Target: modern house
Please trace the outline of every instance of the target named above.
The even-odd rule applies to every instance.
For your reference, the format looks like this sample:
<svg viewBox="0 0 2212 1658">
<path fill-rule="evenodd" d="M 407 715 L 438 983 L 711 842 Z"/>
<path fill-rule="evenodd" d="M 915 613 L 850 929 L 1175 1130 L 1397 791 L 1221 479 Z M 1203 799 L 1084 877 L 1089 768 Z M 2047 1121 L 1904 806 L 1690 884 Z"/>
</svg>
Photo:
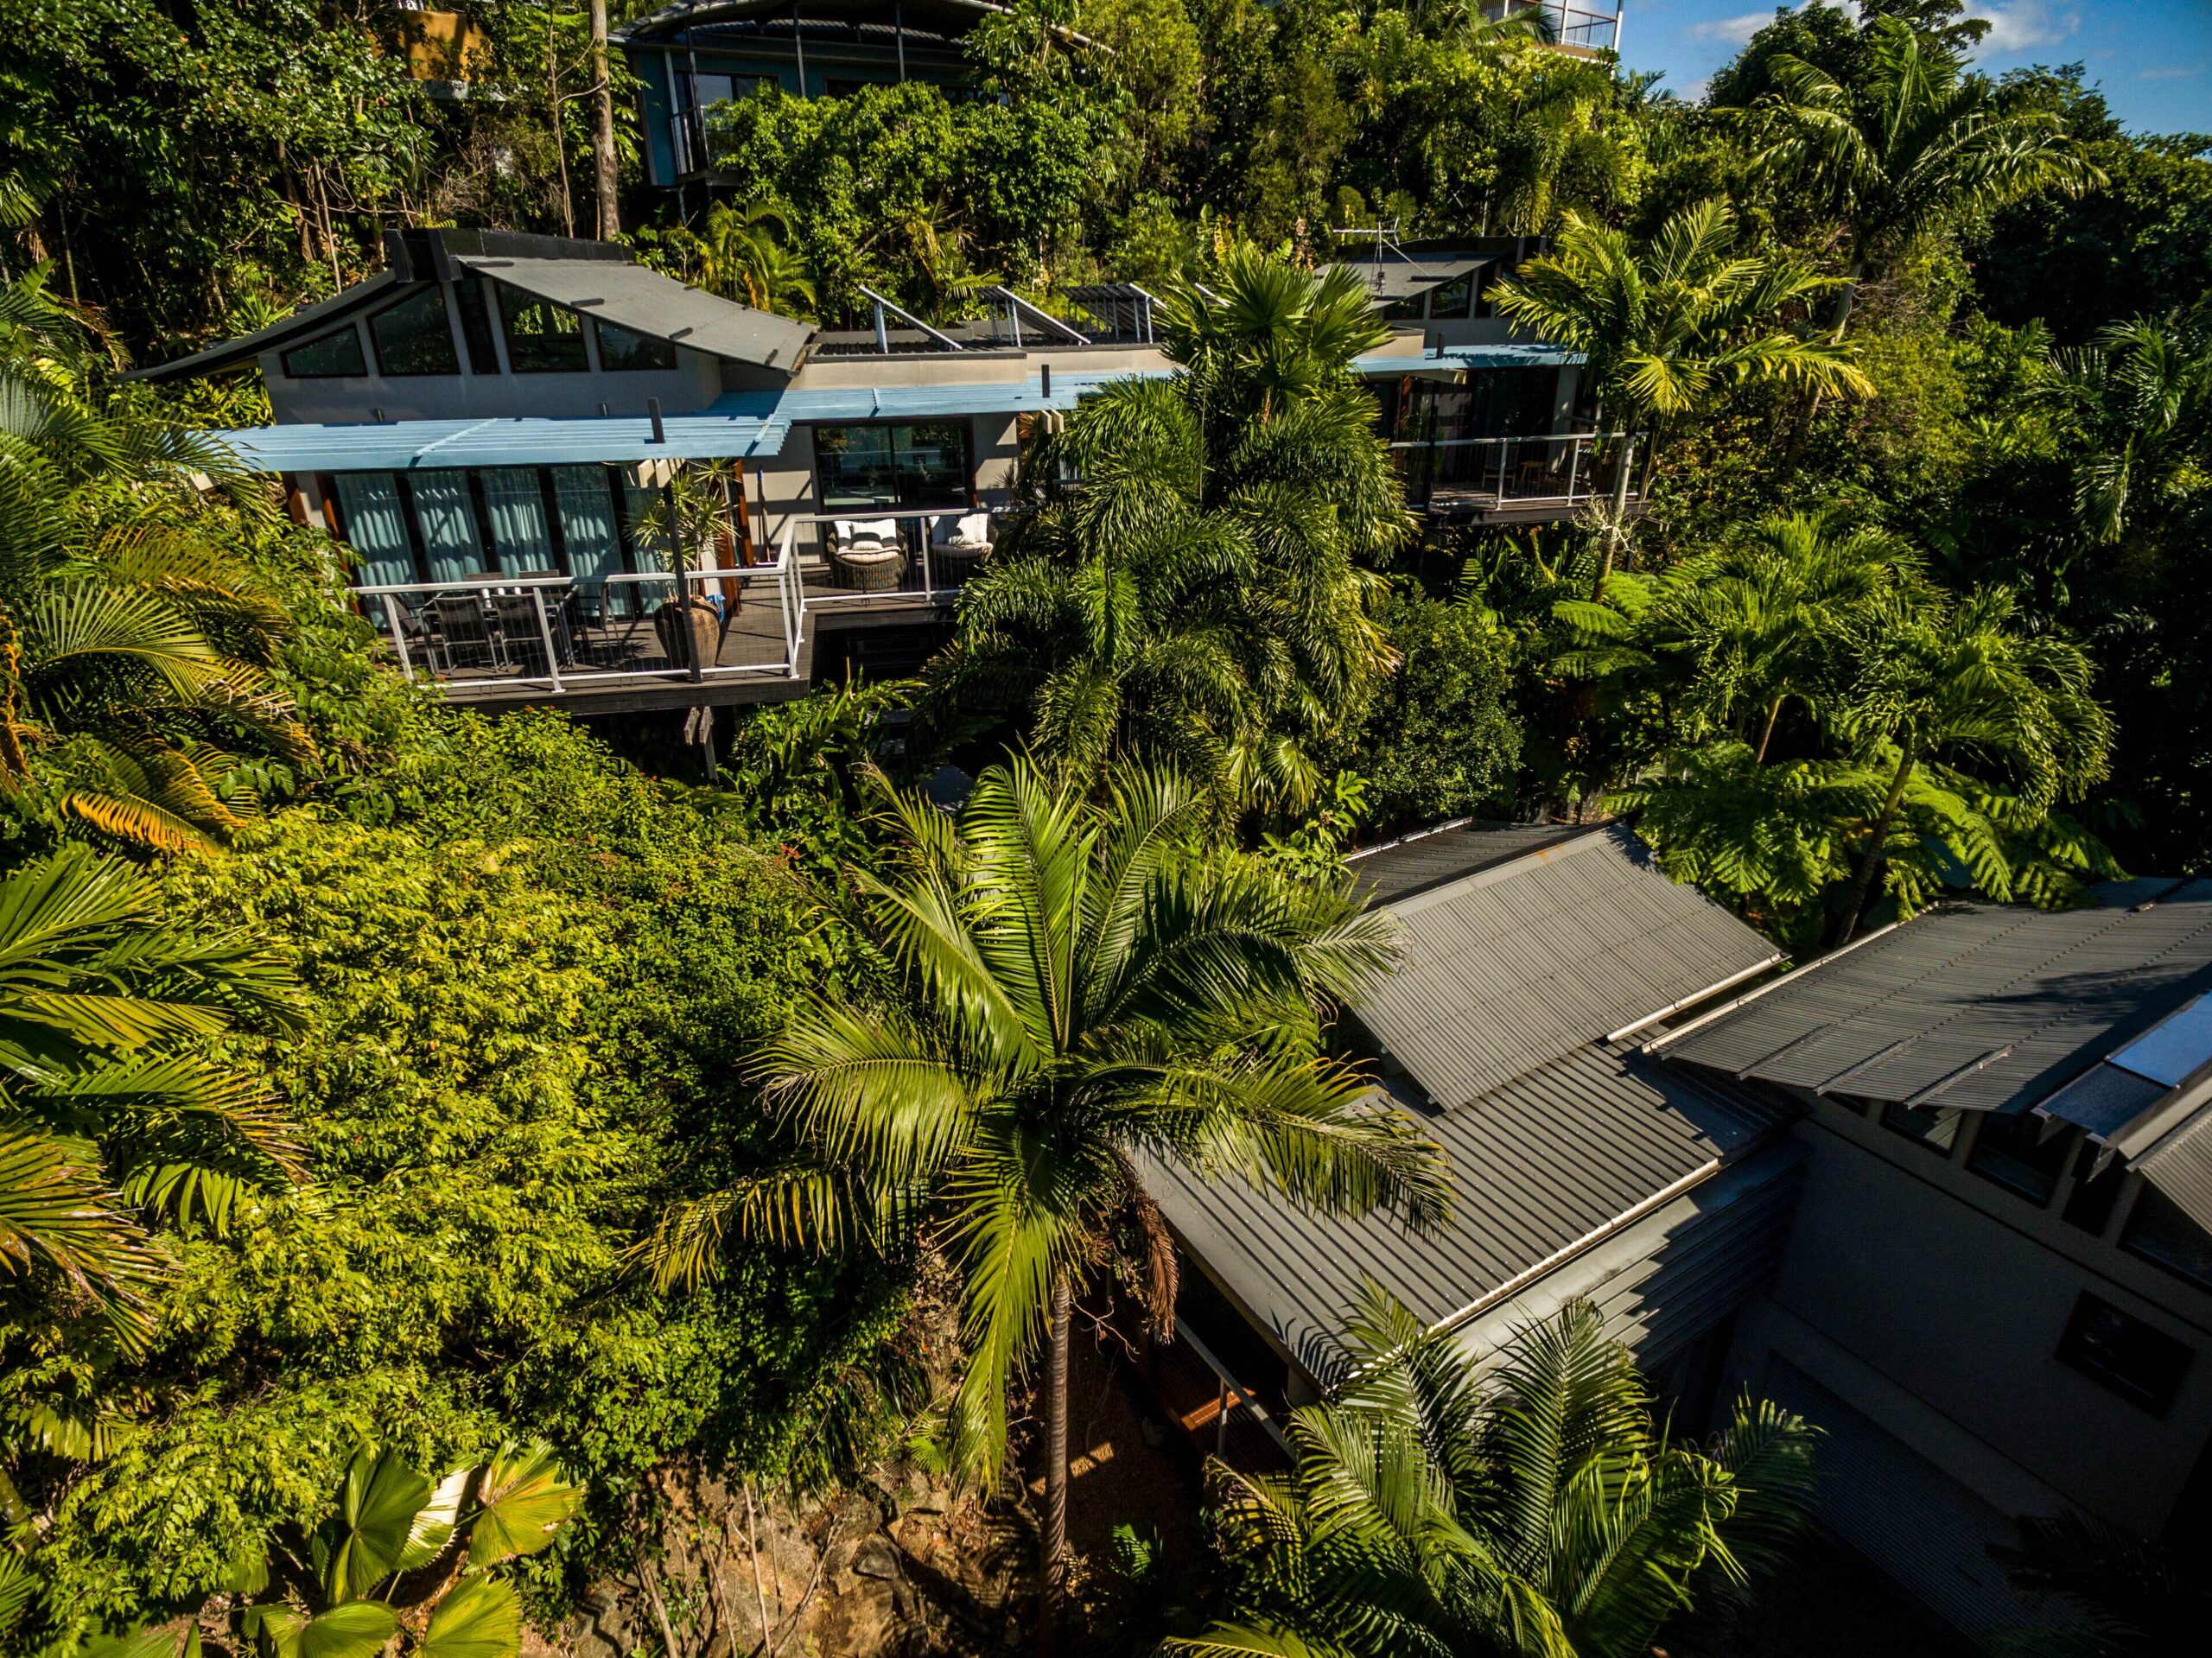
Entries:
<svg viewBox="0 0 2212 1658">
<path fill-rule="evenodd" d="M 1077 288 L 1051 314 L 1006 287 L 982 290 L 986 315 L 939 328 L 875 295 L 862 327 L 836 331 L 750 309 L 646 268 L 614 245 L 450 229 L 391 232 L 385 270 L 265 328 L 138 374 L 156 381 L 259 367 L 275 423 L 228 436 L 247 462 L 282 475 L 296 516 L 344 538 L 358 557 L 361 600 L 408 666 L 429 670 L 456 697 L 497 704 L 558 700 L 588 712 L 701 706 L 794 696 L 843 663 L 904 671 L 943 633 L 959 585 L 988 552 L 991 512 L 1010 502 L 1024 441 L 1108 379 L 1174 372 L 1158 343 L 1157 300 L 1134 283 Z M 1578 426 L 1577 367 L 1567 353 L 1514 335 L 1484 305 L 1485 283 L 1526 245 L 1503 238 L 1459 251 L 1397 250 L 1363 264 L 1394 323 L 1391 342 L 1356 365 L 1376 388 L 1414 496 L 1433 511 L 1500 519 L 1555 518 L 1610 486 L 1621 446 Z M 722 503 L 710 528 L 673 496 L 702 477 Z M 676 559 L 668 521 L 681 512 L 692 543 Z"/>
<path fill-rule="evenodd" d="M 1789 1111 L 1806 1171 L 1782 1267 L 1737 1317 L 1727 1372 L 1822 1426 L 1826 1518 L 1834 1530 L 1972 1638 L 2022 1619 L 1986 1546 L 2012 1538 L 2012 1517 L 2076 1509 L 2175 1546 L 2177 1560 L 2197 1561 L 2212 1528 L 2212 881 L 2139 880 L 2107 886 L 2094 907 L 2054 914 L 1981 905 L 1948 905 L 1764 986 L 1717 1014 L 1657 1039 L 1652 1057 L 1675 1076 L 1753 1091 L 1770 1109 Z"/>
<path fill-rule="evenodd" d="M 639 82 L 646 180 L 653 187 L 683 192 L 711 189 L 716 171 L 716 108 L 769 86 L 793 97 L 842 96 L 866 86 L 928 81 L 955 97 L 974 96 L 971 71 L 962 42 L 978 22 L 1008 9 L 988 0 L 677 0 L 613 32 Z M 1483 0 L 1482 16 L 1528 17 L 1546 42 L 1559 50 L 1588 57 L 1618 49 L 1620 3 L 1586 10 L 1566 0 Z M 1070 43 L 1088 44 L 1079 34 L 1063 32 Z"/>
<path fill-rule="evenodd" d="M 2196 1557 L 2212 1531 L 2212 880 L 2115 882 L 2072 912 L 1950 903 L 1793 972 L 1733 918 L 1656 871 L 1623 829 L 1452 829 L 1370 854 L 1352 866 L 1400 931 L 1403 960 L 1351 1015 L 1394 1096 L 1451 1155 L 1459 1209 L 1446 1231 L 1423 1238 L 1385 1220 L 1325 1220 L 1263 1191 L 1147 1172 L 1186 1261 L 1183 1339 L 1154 1356 L 1162 1394 L 1203 1443 L 1262 1459 L 1281 1408 L 1326 1391 L 1342 1375 L 1340 1334 L 1370 1280 L 1487 1357 L 1517 1324 L 1586 1296 L 1652 1375 L 1680 1432 L 1699 1433 L 1740 1389 L 1773 1398 L 1820 1426 L 1828 1527 L 1969 1640 L 2027 1620 L 1987 1549 L 2014 1539 L 2014 1517 L 2078 1509 Z"/>
<path fill-rule="evenodd" d="M 1459 1196 L 1454 1217 L 1440 1233 L 1421 1236 L 1388 1217 L 1325 1218 L 1265 1189 L 1150 1167 L 1146 1180 L 1184 1255 L 1181 1342 L 1158 1350 L 1154 1363 L 1185 1368 L 1199 1354 L 1217 1372 L 1214 1388 L 1161 1373 L 1182 1394 L 1170 1406 L 1202 1439 L 1270 1432 L 1283 1408 L 1322 1396 L 1345 1375 L 1341 1331 L 1370 1281 L 1487 1357 L 1519 1323 L 1547 1316 L 1576 1296 L 1597 1302 L 1611 1330 L 1676 1395 L 1707 1402 L 1719 1383 L 1731 1317 L 1778 1269 L 1806 1153 L 1787 1133 L 1787 1117 L 1735 1084 L 1648 1060 L 1638 1044 L 1656 1024 L 1713 1001 L 1780 962 L 1775 947 L 1694 889 L 1671 882 L 1623 828 L 1452 827 L 1363 855 L 1352 866 L 1363 889 L 1395 923 L 1402 957 L 1351 1015 L 1357 1044 L 1376 1057 L 1388 1092 L 1449 1155 Z"/>
</svg>

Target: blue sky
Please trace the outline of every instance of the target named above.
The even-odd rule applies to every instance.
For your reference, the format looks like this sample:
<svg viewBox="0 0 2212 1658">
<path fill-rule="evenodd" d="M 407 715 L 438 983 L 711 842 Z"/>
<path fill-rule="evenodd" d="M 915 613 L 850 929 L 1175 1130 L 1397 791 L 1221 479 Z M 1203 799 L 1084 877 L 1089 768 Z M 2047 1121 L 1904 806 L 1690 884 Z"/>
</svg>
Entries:
<svg viewBox="0 0 2212 1658">
<path fill-rule="evenodd" d="M 2031 63 L 2083 62 L 2119 118 L 2137 131 L 2212 131 L 2212 0 L 1968 0 L 1967 10 L 1993 22 L 1977 61 L 1991 73 Z M 1622 53 L 1628 67 L 1666 71 L 1664 86 L 1686 97 L 1700 92 L 1707 78 L 1773 15 L 1749 0 L 1624 0 Z"/>
</svg>

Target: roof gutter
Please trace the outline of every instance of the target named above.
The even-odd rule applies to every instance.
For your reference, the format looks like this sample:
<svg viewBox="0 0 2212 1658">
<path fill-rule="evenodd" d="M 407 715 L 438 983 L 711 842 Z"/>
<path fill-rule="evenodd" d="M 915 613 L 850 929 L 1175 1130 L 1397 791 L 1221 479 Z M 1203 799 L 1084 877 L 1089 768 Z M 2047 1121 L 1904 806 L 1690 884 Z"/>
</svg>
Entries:
<svg viewBox="0 0 2212 1658">
<path fill-rule="evenodd" d="M 1777 950 L 1764 960 L 1704 988 L 1681 998 L 1604 1037 L 1603 1040 L 1608 1045 L 1624 1039 L 1677 1012 L 1728 989 L 1787 959 L 1785 953 Z"/>
<path fill-rule="evenodd" d="M 1893 923 L 1859 937 L 1840 950 L 1834 950 L 1797 969 L 1796 976 L 1778 977 L 1657 1038 L 1643 1046 L 1643 1052 L 1654 1053 L 1681 1038 L 1725 1017 L 1786 982 L 1795 982 L 1800 978 L 1880 937 L 1904 924 Z"/>
</svg>

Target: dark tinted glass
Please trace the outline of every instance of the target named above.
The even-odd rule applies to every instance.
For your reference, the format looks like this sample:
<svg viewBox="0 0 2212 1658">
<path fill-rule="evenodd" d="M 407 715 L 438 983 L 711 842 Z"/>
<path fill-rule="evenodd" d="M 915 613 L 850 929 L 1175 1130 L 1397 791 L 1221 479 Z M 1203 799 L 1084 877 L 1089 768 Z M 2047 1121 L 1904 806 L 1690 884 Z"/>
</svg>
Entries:
<svg viewBox="0 0 2212 1658">
<path fill-rule="evenodd" d="M 823 500 L 830 508 L 854 506 L 941 506 L 965 504 L 971 480 L 966 423 L 959 422 L 938 422 L 897 426 L 815 427 L 817 466 Z"/>
<path fill-rule="evenodd" d="M 639 334 L 605 321 L 596 323 L 601 369 L 609 372 L 672 370 L 676 365 L 676 347 L 666 340 Z"/>
<path fill-rule="evenodd" d="M 1986 1117 L 1982 1123 L 1967 1161 L 1972 1171 L 2037 1204 L 2046 1203 L 2055 1191 L 2073 1135 L 2061 1124 L 2045 1137 L 2046 1121 L 2024 1113 L 2016 1115 Z"/>
<path fill-rule="evenodd" d="M 465 278 L 455 285 L 454 291 L 459 308 L 472 371 L 478 375 L 495 375 L 500 372 L 487 305 L 480 282 Z"/>
<path fill-rule="evenodd" d="M 2126 1170 L 2120 1158 L 2114 1156 L 2101 1173 L 2094 1172 L 2101 1148 L 2085 1139 L 2078 1153 L 2075 1171 L 2075 1184 L 2062 1212 L 2065 1222 L 2095 1236 L 2102 1236 L 2126 1179 Z"/>
<path fill-rule="evenodd" d="M 1880 1121 L 1885 1128 L 1939 1154 L 1947 1155 L 1955 1142 L 1958 1128 L 1957 1112 L 1938 1108 L 1891 1104 L 1885 1107 Z"/>
<path fill-rule="evenodd" d="M 581 315 L 574 311 L 541 301 L 502 286 L 499 295 L 510 365 L 517 372 L 583 372 L 588 367 Z"/>
<path fill-rule="evenodd" d="M 427 283 L 419 292 L 372 318 L 370 324 L 381 370 L 385 376 L 451 375 L 460 371 L 441 286 Z"/>
<path fill-rule="evenodd" d="M 357 330 L 350 324 L 285 353 L 282 359 L 286 375 L 296 378 L 365 376 L 366 368 Z"/>
<path fill-rule="evenodd" d="M 2122 1232 L 2121 1247 L 2202 1286 L 2212 1289 L 2212 1238 L 2190 1216 L 2154 1186 L 2146 1185 L 2138 1194 Z"/>
<path fill-rule="evenodd" d="M 2163 1414 L 2172 1401 L 2192 1355 L 2189 1347 L 2094 1295 L 2083 1293 L 2056 1350 L 2060 1360 L 2094 1379 L 2112 1391 L 2156 1414 Z"/>
<path fill-rule="evenodd" d="M 1472 305 L 1478 272 L 1471 271 L 1435 289 L 1431 295 L 1428 314 L 1432 319 L 1464 319 L 1469 315 Z"/>
</svg>

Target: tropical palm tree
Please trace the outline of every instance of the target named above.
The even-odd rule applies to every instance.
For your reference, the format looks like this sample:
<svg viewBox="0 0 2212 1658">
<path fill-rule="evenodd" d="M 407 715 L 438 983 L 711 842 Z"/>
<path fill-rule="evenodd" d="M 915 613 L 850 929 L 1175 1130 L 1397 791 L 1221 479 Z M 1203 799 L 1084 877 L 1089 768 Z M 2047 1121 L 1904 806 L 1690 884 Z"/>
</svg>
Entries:
<svg viewBox="0 0 2212 1658">
<path fill-rule="evenodd" d="M 1995 826 L 2044 844 L 2056 840 L 2095 864 L 2109 856 L 2051 810 L 2060 800 L 2078 797 L 2105 776 L 2113 724 L 2092 692 L 2093 664 L 2077 645 L 2056 633 L 2026 633 L 2018 627 L 2016 600 L 2005 588 L 1988 588 L 1956 601 L 1926 594 L 1896 596 L 1872 608 L 1856 626 L 1851 645 L 1861 665 L 1834 715 L 1834 727 L 1887 778 L 1881 804 L 1866 827 L 1859 867 L 1837 928 L 1836 943 L 1847 943 L 1866 905 L 1878 871 L 1888 861 L 1894 886 L 1909 880 L 1923 837 L 1904 809 L 1916 778 L 1933 775 L 1938 789 L 1979 796 L 1975 810 Z M 1992 839 L 1969 863 L 1980 885 L 2003 899 L 2013 886 L 2000 839 Z M 1994 768 L 2010 778 L 2005 786 L 1976 782 L 1963 766 Z"/>
<path fill-rule="evenodd" d="M 1629 531 L 1626 499 L 1634 448 L 1639 437 L 1656 444 L 1668 423 L 1704 410 L 1724 389 L 1770 381 L 1846 394 L 1866 395 L 1872 386 L 1841 342 L 1807 339 L 1788 327 L 1790 314 L 1837 284 L 1792 254 L 1738 252 L 1737 217 L 1726 200 L 1713 199 L 1679 210 L 1641 247 L 1625 232 L 1570 213 L 1552 251 L 1526 264 L 1496 291 L 1497 308 L 1548 339 L 1585 354 L 1586 383 L 1596 389 L 1602 420 L 1621 432 L 1605 555 L 1600 567 L 1599 592 L 1625 546 Z"/>
<path fill-rule="evenodd" d="M 1881 529 L 1849 525 L 1839 508 L 1770 518 L 1720 549 L 1696 554 L 1650 577 L 1615 571 L 1607 580 L 1604 600 L 1563 600 L 1553 607 L 1575 646 L 1555 660 L 1554 670 L 1586 677 L 1639 676 L 1671 693 L 1668 715 L 1671 740 L 1697 742 L 1720 730 L 1751 744 L 1752 764 L 1764 765 L 1785 705 L 1794 700 L 1815 708 L 1844 677 L 1844 641 L 1856 616 L 1878 598 L 1916 581 L 1916 560 L 1910 549 Z"/>
<path fill-rule="evenodd" d="M 1249 1178 L 1332 1210 L 1393 1208 L 1417 1226 L 1440 1221 L 1448 1198 L 1440 1153 L 1395 1113 L 1373 1108 L 1368 1078 L 1320 1051 L 1316 1013 L 1350 994 L 1389 955 L 1384 924 L 1342 892 L 1290 883 L 1255 860 L 1200 847 L 1206 800 L 1164 773 L 1118 772 L 1102 803 L 1022 759 L 985 772 L 956 823 L 921 796 L 883 791 L 898 849 L 891 874 L 853 876 L 869 922 L 925 1015 L 823 997 L 798 1009 L 756 1067 L 813 1158 L 811 1167 L 695 1203 L 670 1216 L 645 1252 L 664 1285 L 707 1272 L 727 1225 L 784 1238 L 844 1235 L 871 1214 L 883 1226 L 927 1210 L 963 1275 L 963 1330 L 970 1361 L 950 1414 L 953 1444 L 966 1463 L 995 1471 L 1005 1456 L 1007 1393 L 1045 1350 L 1046 1629 L 1057 1622 L 1065 1563 L 1067 1374 L 1071 1307 L 1114 1216 L 1134 1215 L 1152 1237 L 1149 1313 L 1156 1330 L 1173 1332 L 1173 1252 L 1142 1186 L 1147 1160 L 1173 1161 L 1204 1175 Z"/>
<path fill-rule="evenodd" d="M 1764 108 L 1770 135 L 1757 157 L 1762 168 L 1810 189 L 1847 232 L 1845 271 L 1830 321 L 1836 338 L 1844 336 L 1859 282 L 1891 267 L 1928 234 L 2053 187 L 2075 194 L 2104 183 L 2104 177 L 2052 111 L 2007 106 L 1986 78 L 1965 74 L 1958 55 L 1896 17 L 1877 17 L 1871 24 L 1871 73 L 1855 90 L 1802 58 L 1783 54 L 1771 60 L 1770 71 L 1783 90 Z"/>
<path fill-rule="evenodd" d="M 1999 1633 L 1993 1645 L 2006 1658 L 2159 1658 L 2193 1648 L 2212 1618 L 2212 1583 L 2196 1563 L 2105 1521 L 2075 1512 L 2019 1518 L 2017 1546 L 1993 1548 L 2015 1592 L 2044 1612 L 2046 1622 Z"/>
<path fill-rule="evenodd" d="M 1193 1658 L 1444 1658 L 1478 1653 L 1526 1658 L 1641 1658 L 1667 1620 L 1710 1588 L 1738 1588 L 1770 1563 L 1811 1516 L 1813 1429 L 1768 1403 L 1741 1402 L 1728 1426 L 1704 1449 L 1676 1443 L 1655 1422 L 1649 1393 L 1593 1306 L 1581 1301 L 1518 1331 L 1492 1379 L 1449 1331 L 1428 1331 L 1402 1305 L 1375 1290 L 1351 1330 L 1354 1378 L 1333 1401 L 1293 1411 L 1294 1472 L 1250 1477 L 1217 1468 L 1217 1511 L 1236 1582 L 1233 1617 L 1165 1648 Z"/>
<path fill-rule="evenodd" d="M 0 880 L 0 1274 L 41 1297 L 58 1281 L 70 1296 L 102 1310 L 127 1337 L 145 1332 L 147 1312 L 139 1292 L 156 1269 L 138 1213 L 151 1210 L 222 1229 L 245 1190 L 286 1177 L 295 1166 L 289 1133 L 257 1087 L 193 1053 L 195 1041 L 227 1030 L 240 1014 L 283 1019 L 289 975 L 251 943 L 181 929 L 161 919 L 156 891 L 143 874 L 78 846 L 21 867 Z"/>
<path fill-rule="evenodd" d="M 2212 458 L 2212 311 L 2116 322 L 2100 332 L 2088 348 L 2052 353 L 2044 387 L 2044 399 L 2072 412 L 2085 438 L 2075 471 L 2075 518 L 2077 531 L 2094 544 L 2119 543 L 2130 524 L 2159 505 L 2201 490 Z"/>
<path fill-rule="evenodd" d="M 18 788 L 30 775 L 28 751 L 53 748 L 61 810 L 128 843 L 166 850 L 207 843 L 239 828 L 259 798 L 236 780 L 247 753 L 299 767 L 315 760 L 314 744 L 289 707 L 270 692 L 268 671 L 296 626 L 276 596 L 227 543 L 202 493 L 222 493 L 250 517 L 269 512 L 261 488 L 217 443 L 137 404 L 99 393 L 82 325 L 44 295 L 41 272 L 0 289 L 0 787 Z"/>
<path fill-rule="evenodd" d="M 815 289 L 799 258 L 785 244 L 792 231 L 787 213 L 779 204 L 763 199 L 740 206 L 718 201 L 709 209 L 701 241 L 702 282 L 709 290 L 762 310 L 801 316 L 810 314 L 816 302 Z"/>
<path fill-rule="evenodd" d="M 1024 709 L 1032 747 L 1094 778 L 1116 753 L 1144 757 L 1209 782 L 1224 805 L 1302 803 L 1316 781 L 1306 748 L 1355 714 L 1394 658 L 1370 611 L 1381 579 L 1372 572 L 1412 531 L 1387 448 L 1374 435 L 1372 403 L 1347 366 L 1376 336 L 1372 304 L 1354 277 L 1310 275 L 1239 247 L 1226 255 L 1218 288 L 1174 295 L 1166 334 L 1186 372 L 1173 380 L 1116 382 L 1083 402 L 1062 433 L 1042 442 L 1024 471 L 1028 507 L 1001 536 L 998 557 L 963 591 L 959 638 L 926 668 L 921 718 L 926 741 Z"/>
</svg>

